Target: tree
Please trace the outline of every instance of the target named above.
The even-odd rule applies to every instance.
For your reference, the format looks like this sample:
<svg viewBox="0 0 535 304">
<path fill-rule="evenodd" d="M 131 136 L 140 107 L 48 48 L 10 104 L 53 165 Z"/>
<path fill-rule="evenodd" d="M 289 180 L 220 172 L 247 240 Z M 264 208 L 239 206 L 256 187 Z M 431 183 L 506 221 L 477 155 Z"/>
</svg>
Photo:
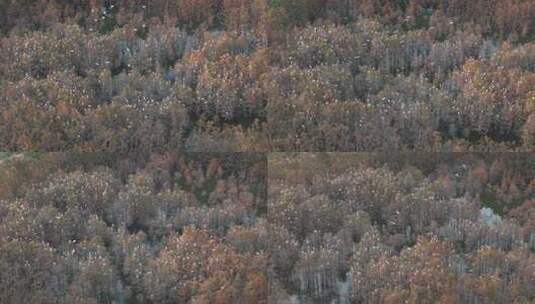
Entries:
<svg viewBox="0 0 535 304">
<path fill-rule="evenodd" d="M 214 21 L 216 5 L 214 1 L 208 0 L 178 0 L 178 18 L 179 22 L 186 26 L 187 28 L 191 30 L 196 28 L 202 24 L 206 26 L 211 26 Z"/>
<path fill-rule="evenodd" d="M 61 288 L 66 282 L 66 278 L 63 272 L 65 264 L 61 257 L 58 256 L 51 247 L 43 243 L 35 241 L 9 240 L 2 238 L 0 242 L 0 298 L 3 303 L 48 303 L 59 302 L 62 300 Z"/>
<path fill-rule="evenodd" d="M 443 242 L 434 237 L 430 238 L 420 238 L 414 247 L 404 250 L 401 255 L 401 260 L 405 263 L 405 270 L 409 292 L 408 299 L 409 303 L 434 303 L 437 301 L 448 303 L 455 301 L 454 284 L 454 279 L 453 275 L 448 268 L 447 258 L 454 253 L 448 243 Z"/>
</svg>

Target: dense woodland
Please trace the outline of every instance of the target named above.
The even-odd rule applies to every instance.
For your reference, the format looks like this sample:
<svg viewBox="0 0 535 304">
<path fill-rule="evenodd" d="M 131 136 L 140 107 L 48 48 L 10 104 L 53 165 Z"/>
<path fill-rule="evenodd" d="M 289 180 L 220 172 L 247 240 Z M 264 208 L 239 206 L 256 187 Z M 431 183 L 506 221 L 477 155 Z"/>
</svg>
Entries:
<svg viewBox="0 0 535 304">
<path fill-rule="evenodd" d="M 266 160 L 264 156 L 253 154 L 155 154 L 145 161 L 136 161 L 84 154 L 51 153 L 4 155 L 0 162 L 0 289 L 0 304 L 120 303 L 267 303 L 267 233 L 265 217 L 266 211 Z"/>
<path fill-rule="evenodd" d="M 535 304 L 535 38 L 535 0 L 0 0 L 0 304 L 38 303 L 127 304 L 155 303 L 202 304 L 408 304 Z"/>
<path fill-rule="evenodd" d="M 169 149 L 193 151 L 335 151 L 416 150 L 449 151 L 482 150 L 532 150 L 535 143 L 535 3 L 531 0 L 194 0 L 92 0 L 88 1 L 42 0 L 0 0 L 0 151 L 108 151 L 122 155 L 146 156 Z"/>
<path fill-rule="evenodd" d="M 535 303 L 535 165 L 535 154 L 422 154 L 418 155 L 344 154 L 296 154 L 274 153 L 269 161 L 268 217 L 270 246 L 269 303 L 303 303 L 379 303 Z"/>
</svg>

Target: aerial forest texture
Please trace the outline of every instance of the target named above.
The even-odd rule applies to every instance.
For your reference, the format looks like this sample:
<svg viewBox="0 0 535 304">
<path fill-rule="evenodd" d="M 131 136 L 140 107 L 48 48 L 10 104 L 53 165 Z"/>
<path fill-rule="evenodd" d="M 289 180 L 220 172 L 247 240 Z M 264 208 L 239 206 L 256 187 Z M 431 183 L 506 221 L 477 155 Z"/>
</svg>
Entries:
<svg viewBox="0 0 535 304">
<path fill-rule="evenodd" d="M 67 304 L 120 303 L 267 303 L 267 230 L 265 218 L 267 207 L 265 181 L 267 170 L 265 156 L 255 154 L 225 155 L 167 153 L 153 155 L 149 160 L 142 162 L 107 159 L 97 155 L 55 153 L 37 156 L 13 155 L 0 161 L 0 197 L 0 304 L 63 303 Z"/>
<path fill-rule="evenodd" d="M 270 245 L 269 288 L 270 303 L 364 303 L 368 304 L 427 303 L 535 303 L 535 172 L 535 155 L 517 154 L 435 154 L 403 155 L 319 153 L 291 154 L 277 153 L 269 159 L 268 217 Z"/>
<path fill-rule="evenodd" d="M 466 304 L 535 304 L 535 0 L 0 0 L 0 304 Z"/>
<path fill-rule="evenodd" d="M 533 150 L 535 141 L 535 1 L 529 0 L 142 0 L 135 1 L 121 0 L 0 0 L 0 149 L 10 151 L 40 150 L 110 151 L 122 154 L 147 154 L 154 150 L 179 149 L 190 151 L 347 151 L 408 150 L 444 151 Z"/>
</svg>

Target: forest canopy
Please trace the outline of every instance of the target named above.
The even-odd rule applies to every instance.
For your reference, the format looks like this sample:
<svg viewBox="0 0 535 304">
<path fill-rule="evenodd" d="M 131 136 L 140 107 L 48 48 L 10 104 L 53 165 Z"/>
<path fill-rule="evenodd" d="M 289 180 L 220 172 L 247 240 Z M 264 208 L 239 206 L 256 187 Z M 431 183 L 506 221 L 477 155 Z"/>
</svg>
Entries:
<svg viewBox="0 0 535 304">
<path fill-rule="evenodd" d="M 338 151 L 423 150 L 429 151 L 504 150 L 532 151 L 535 143 L 535 2 L 528 0 L 437 1 L 433 0 L 140 0 L 95 0 L 91 1 L 33 0 L 20 1 L 2 0 L 0 4 L 0 149 L 4 151 L 109 151 L 126 155 L 144 155 L 168 149 L 195 151 Z"/>
<path fill-rule="evenodd" d="M 267 233 L 265 217 L 267 204 L 266 195 L 266 158 L 257 154 L 183 154 L 177 153 L 155 154 L 147 161 L 115 160 L 96 155 L 59 153 L 17 154 L 6 156 L 0 160 L 0 303 L 244 303 L 267 303 Z"/>
<path fill-rule="evenodd" d="M 142 304 L 438 304 L 535 304 L 535 7 L 535 0 L 0 0 L 0 304 Z"/>
<path fill-rule="evenodd" d="M 270 303 L 532 303 L 534 299 L 535 267 L 535 157 L 531 154 L 417 154 L 380 154 L 306 153 L 296 154 L 276 153 L 269 157 L 268 221 L 270 226 L 271 262 L 269 269 Z"/>
</svg>

